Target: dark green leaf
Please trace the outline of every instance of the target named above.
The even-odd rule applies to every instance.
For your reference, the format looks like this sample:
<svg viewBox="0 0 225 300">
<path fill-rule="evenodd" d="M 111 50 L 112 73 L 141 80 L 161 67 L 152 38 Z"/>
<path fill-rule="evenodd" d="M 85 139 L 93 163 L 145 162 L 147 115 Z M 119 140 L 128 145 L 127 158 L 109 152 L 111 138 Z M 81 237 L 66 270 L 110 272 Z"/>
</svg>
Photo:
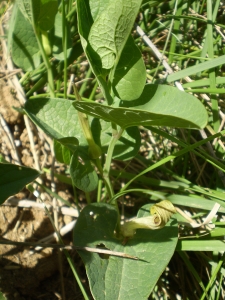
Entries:
<svg viewBox="0 0 225 300">
<path fill-rule="evenodd" d="M 83 164 L 78 161 L 78 157 L 77 153 L 74 153 L 71 160 L 70 165 L 70 173 L 72 181 L 74 185 L 75 186 L 85 192 L 90 192 L 96 189 L 98 184 L 98 177 L 96 172 L 91 164 L 89 160 L 84 160 Z"/>
<path fill-rule="evenodd" d="M 8 197 L 17 193 L 27 184 L 37 178 L 40 174 L 37 170 L 21 166 L 11 164 L 7 163 L 8 164 L 0 163 L 0 204 L 2 204 Z"/>
<path fill-rule="evenodd" d="M 155 126 L 163 126 L 200 129 L 205 127 L 207 123 L 207 112 L 201 102 L 195 97 L 170 86 L 150 84 L 145 86 L 145 88 L 140 98 L 136 100 L 122 103 L 124 107 L 116 108 L 92 102 L 83 102 L 74 101 L 73 104 L 77 110 L 88 114 L 94 117 L 101 118 L 109 122 L 113 122 L 124 128 L 141 125 L 146 126 L 150 125 Z M 129 109 L 124 106 L 129 104 Z"/>
<path fill-rule="evenodd" d="M 40 11 L 38 17 L 37 24 L 40 28 L 41 30 L 46 31 L 50 30 L 54 26 L 55 16 L 58 10 L 58 1 L 56 0 L 40 0 Z"/>
<path fill-rule="evenodd" d="M 10 22 L 10 28 L 9 32 L 12 37 L 10 44 L 11 44 L 11 48 L 12 56 L 14 63 L 25 71 L 29 71 L 33 70 L 39 66 L 41 62 L 41 58 L 38 45 L 32 26 L 28 20 L 27 20 L 17 7 L 16 10 L 13 14 L 15 13 L 14 18 L 15 16 L 14 22 Z"/>
<path fill-rule="evenodd" d="M 26 102 L 24 110 L 34 123 L 42 129 L 45 133 L 49 135 L 53 138 L 59 140 L 63 138 L 69 137 L 73 137 L 79 140 L 80 145 L 84 146 L 88 144 L 87 143 L 83 135 L 80 125 L 77 113 L 72 104 L 72 101 L 66 99 L 48 98 L 35 98 L 37 99 L 32 99 Z"/>
</svg>

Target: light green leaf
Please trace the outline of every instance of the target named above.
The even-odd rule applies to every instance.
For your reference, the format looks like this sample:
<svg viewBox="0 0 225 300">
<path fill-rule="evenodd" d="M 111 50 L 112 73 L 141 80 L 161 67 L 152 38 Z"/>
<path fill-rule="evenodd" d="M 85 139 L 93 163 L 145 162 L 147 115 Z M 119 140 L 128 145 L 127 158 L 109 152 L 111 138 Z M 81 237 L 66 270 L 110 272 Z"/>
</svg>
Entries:
<svg viewBox="0 0 225 300">
<path fill-rule="evenodd" d="M 87 145 L 87 143 L 81 129 L 77 113 L 72 104 L 72 101 L 66 99 L 48 98 L 35 98 L 37 99 L 32 99 L 26 102 L 24 110 L 31 120 L 38 126 L 47 134 L 53 138 L 58 140 L 65 137 L 75 137 L 79 142 L 81 146 Z"/>
<path fill-rule="evenodd" d="M 21 166 L 11 164 L 7 163 L 0 163 L 0 204 L 2 204 L 8 197 L 17 193 L 27 184 L 37 178 L 40 174 L 37 170 Z"/>
<path fill-rule="evenodd" d="M 114 149 L 113 153 L 113 157 L 114 159 L 123 160 L 127 160 L 131 159 L 136 155 L 139 150 L 141 142 L 140 132 L 138 128 L 136 127 L 132 127 L 126 129 L 123 134 L 117 142 Z M 108 122 L 103 121 L 105 120 L 100 120 L 96 118 L 92 118 L 94 119 L 91 122 L 91 128 L 95 142 L 99 145 L 100 145 L 104 153 L 107 153 L 107 151 L 110 141 L 112 137 L 112 131 L 111 124 Z"/>
<path fill-rule="evenodd" d="M 89 0 L 90 11 L 94 21 L 96 20 L 97 16 L 99 16 L 105 9 L 110 1 L 111 0 Z"/>
<path fill-rule="evenodd" d="M 111 0 L 108 5 L 101 14 L 99 14 L 91 28 L 88 39 L 92 48 L 100 56 L 101 62 L 101 67 L 104 69 L 110 69 L 114 66 L 115 60 L 119 60 L 122 51 L 129 36 L 142 1 L 138 0 L 116 0 L 118 1 Z"/>
<path fill-rule="evenodd" d="M 38 15 L 39 13 L 40 8 L 39 5 L 40 4 L 39 1 L 41 0 L 35 0 L 37 1 L 31 0 L 17 0 L 16 2 L 20 10 L 26 19 L 29 20 L 30 24 L 33 24 L 34 20 L 34 17 Z M 33 4 L 35 5 L 35 9 L 33 10 L 33 5 Z M 34 10 L 35 14 L 33 14 L 33 12 Z"/>
<path fill-rule="evenodd" d="M 147 299 L 165 268 L 169 262 L 174 252 L 178 237 L 178 233 L 177 222 L 174 220 L 170 221 L 164 228 L 157 230 L 138 229 L 136 233 L 132 239 L 125 240 L 116 238 L 114 232 L 117 221 L 117 212 L 112 206 L 98 203 L 86 206 L 82 211 L 77 221 L 74 231 L 74 245 L 84 247 L 84 246 L 105 248 L 112 251 L 116 251 L 128 254 L 139 258 L 139 260 L 135 260 L 113 256 L 105 257 L 101 257 L 98 254 L 84 251 L 78 251 L 84 262 L 92 294 L 96 300 L 127 299 L 135 299 L 142 300 Z M 143 217 L 149 215 L 150 204 L 142 208 L 137 217 Z"/>
<path fill-rule="evenodd" d="M 84 160 L 83 164 L 78 161 L 78 157 L 77 153 L 74 153 L 71 160 L 70 165 L 70 173 L 73 184 L 75 186 L 85 192 L 90 192 L 96 189 L 98 184 L 98 177 L 96 172 L 91 164 L 89 160 Z"/>
<path fill-rule="evenodd" d="M 136 99 L 140 96 L 143 91 L 146 81 L 146 71 L 143 59 L 140 51 L 134 42 L 134 41 L 131 35 L 127 41 L 123 50 L 118 64 L 116 70 L 114 74 L 113 87 L 115 93 L 120 99 L 125 100 L 132 100 Z"/>
<path fill-rule="evenodd" d="M 132 101 L 122 103 L 123 106 L 129 104 L 129 108 L 125 107 L 115 108 L 92 102 L 83 102 L 74 101 L 73 104 L 77 110 L 88 114 L 94 117 L 101 118 L 109 122 L 113 122 L 124 128 L 141 125 L 146 126 L 150 125 L 186 128 L 192 128 L 197 129 L 206 127 L 207 121 L 207 112 L 201 102 L 193 96 L 192 96 L 173 87 L 162 85 L 157 85 L 151 84 L 145 86 L 145 89 L 139 99 Z"/>
<path fill-rule="evenodd" d="M 13 61 L 17 66 L 21 68 L 25 71 L 29 71 L 33 70 L 39 66 L 41 62 L 41 57 L 38 44 L 31 24 L 23 15 L 17 7 L 13 14 L 15 18 L 13 23 L 11 21 L 9 31 L 11 38 L 10 37 L 11 50 Z"/>
</svg>

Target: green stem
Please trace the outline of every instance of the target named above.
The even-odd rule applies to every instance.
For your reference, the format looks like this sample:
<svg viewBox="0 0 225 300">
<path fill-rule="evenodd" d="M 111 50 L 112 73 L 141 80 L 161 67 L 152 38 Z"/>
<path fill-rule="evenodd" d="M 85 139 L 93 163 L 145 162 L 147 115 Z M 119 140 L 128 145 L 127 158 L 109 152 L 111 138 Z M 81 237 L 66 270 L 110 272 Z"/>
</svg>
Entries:
<svg viewBox="0 0 225 300">
<path fill-rule="evenodd" d="M 106 187 L 106 189 L 110 199 L 114 196 L 114 192 L 110 181 L 109 179 L 110 178 L 106 176 L 105 178 L 104 173 L 104 172 L 102 168 L 102 165 L 99 158 L 98 158 L 94 160 L 95 165 L 97 168 L 103 180 Z"/>
<path fill-rule="evenodd" d="M 46 53 L 42 44 L 41 32 L 37 26 L 34 26 L 34 29 L 36 36 L 40 51 L 45 65 L 47 70 L 48 78 L 48 83 L 50 94 L 50 96 L 54 98 L 55 96 L 54 83 L 54 79 L 51 65 L 48 57 Z"/>
<path fill-rule="evenodd" d="M 89 100 L 93 100 L 96 92 L 96 90 L 98 86 L 98 82 L 96 81 L 91 93 L 89 97 Z"/>
<path fill-rule="evenodd" d="M 118 140 L 121 136 L 124 130 L 124 129 L 121 128 L 119 132 L 117 131 L 116 126 L 113 122 L 112 124 L 112 137 L 109 145 L 104 168 L 104 176 L 108 176 L 110 171 L 110 167 L 112 159 L 112 157 L 115 145 Z"/>
<path fill-rule="evenodd" d="M 122 127 L 118 133 L 117 129 L 116 124 L 112 123 L 112 137 L 108 148 L 108 152 L 107 152 L 105 165 L 103 171 L 103 176 L 104 180 L 108 185 L 110 188 L 110 200 L 114 195 L 114 193 L 109 176 L 110 171 L 110 167 L 112 159 L 112 157 L 115 145 L 118 140 L 121 136 L 124 130 Z M 120 215 L 118 206 L 117 201 L 114 201 L 112 204 L 116 207 L 118 214 L 118 227 L 119 225 L 120 219 Z"/>
<path fill-rule="evenodd" d="M 99 146 L 95 143 L 90 127 L 87 115 L 81 112 L 77 111 L 80 124 L 84 134 L 89 146 L 89 152 L 90 158 L 94 160 L 99 158 L 101 155 L 101 150 Z M 82 101 L 79 93 L 75 84 L 73 86 L 75 95 L 77 100 L 80 101 Z"/>
</svg>

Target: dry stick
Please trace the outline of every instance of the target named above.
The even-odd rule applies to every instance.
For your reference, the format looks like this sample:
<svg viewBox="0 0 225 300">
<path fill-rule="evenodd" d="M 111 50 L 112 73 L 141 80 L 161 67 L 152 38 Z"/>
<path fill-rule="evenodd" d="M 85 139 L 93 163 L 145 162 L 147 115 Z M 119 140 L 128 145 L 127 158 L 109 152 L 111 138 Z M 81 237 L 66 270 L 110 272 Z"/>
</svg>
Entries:
<svg viewBox="0 0 225 300">
<path fill-rule="evenodd" d="M 102 249 L 100 248 L 82 247 L 78 246 L 66 246 L 58 244 L 43 244 L 43 247 L 46 248 L 53 248 L 69 250 L 75 250 L 86 251 L 94 253 L 106 254 L 108 255 L 115 256 L 119 257 L 132 259 L 134 260 L 138 260 L 139 258 L 135 256 L 132 256 L 128 254 L 121 252 L 114 251 Z M 23 246 L 40 246 L 40 244 L 31 242 L 16 242 L 5 239 L 0 239 L 0 244 L 8 245 Z"/>
<path fill-rule="evenodd" d="M 173 71 L 167 62 L 161 54 L 157 48 L 151 41 L 141 28 L 137 25 L 136 26 L 136 30 L 137 32 L 143 40 L 152 50 L 155 55 L 162 63 L 166 70 L 168 74 L 172 74 L 174 72 Z M 218 160 L 215 154 L 211 144 L 212 143 L 208 142 L 206 144 L 210 154 L 213 155 L 211 156 L 217 160 Z M 225 186 L 225 176 L 224 176 L 222 171 L 218 170 L 218 174 L 224 186 Z M 182 91 L 184 91 L 183 87 L 182 86 L 179 82 L 175 81 L 174 83 L 177 88 Z M 199 131 L 203 139 L 207 138 L 207 136 L 204 130 L 203 129 Z M 206 100 L 207 98 L 207 104 L 209 104 L 211 106 L 208 101 L 210 100 L 207 95 L 204 95 L 203 99 Z M 225 119 L 225 115 L 221 112 L 220 111 L 220 115 L 223 121 Z M 191 80 L 188 76 L 184 79 L 189 78 L 190 81 Z"/>
<path fill-rule="evenodd" d="M 67 95 L 71 94 L 73 85 L 74 84 L 75 74 L 71 74 L 69 84 L 67 90 Z"/>
<path fill-rule="evenodd" d="M 13 71 L 3 70 L 5 71 L 0 71 L 0 75 L 3 74 L 8 74 L 6 75 L 2 75 L 4 76 L 0 77 L 0 79 L 7 79 L 17 74 L 22 72 L 22 69 L 14 69 Z"/>
<path fill-rule="evenodd" d="M 11 146 L 12 147 L 8 147 L 12 149 L 10 150 L 14 150 L 11 153 L 12 157 L 16 164 L 21 164 L 21 161 L 16 148 L 14 141 L 14 139 L 9 128 L 8 127 L 8 126 L 2 115 L 0 113 L 0 121 L 2 128 L 4 131 L 9 142 Z"/>
<path fill-rule="evenodd" d="M 33 155 L 35 168 L 40 171 L 39 157 L 35 148 L 34 137 L 33 132 L 32 132 L 28 117 L 25 115 L 24 114 L 24 118 L 25 126 L 26 126 L 29 139 L 30 143 L 31 151 Z"/>
<path fill-rule="evenodd" d="M 50 205 L 42 203 L 38 203 L 35 201 L 34 201 L 27 199 L 18 200 L 17 198 L 11 197 L 7 199 L 8 200 L 1 205 L 6 206 L 13 206 L 27 208 L 35 208 L 44 210 L 46 206 L 50 211 L 53 209 L 52 205 Z M 58 206 L 57 208 L 58 212 L 63 213 L 61 214 L 66 215 L 77 218 L 79 214 L 78 215 L 78 210 L 74 208 L 71 208 L 62 206 Z"/>
</svg>

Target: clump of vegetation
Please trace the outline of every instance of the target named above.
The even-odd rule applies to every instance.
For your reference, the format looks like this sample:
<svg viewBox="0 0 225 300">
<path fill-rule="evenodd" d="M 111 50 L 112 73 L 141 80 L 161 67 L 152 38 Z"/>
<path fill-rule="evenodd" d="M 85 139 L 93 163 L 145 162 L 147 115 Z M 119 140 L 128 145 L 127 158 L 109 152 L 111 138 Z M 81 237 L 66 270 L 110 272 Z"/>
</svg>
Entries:
<svg viewBox="0 0 225 300">
<path fill-rule="evenodd" d="M 52 140 L 56 160 L 64 165 L 64 171 L 59 174 L 53 164 L 51 172 L 53 178 L 71 185 L 74 193 L 74 203 L 70 203 L 58 196 L 54 189 L 48 191 L 54 199 L 54 205 L 61 201 L 76 208 L 79 215 L 73 230 L 73 248 L 77 250 L 85 266 L 91 293 L 94 299 L 160 299 L 168 296 L 175 300 L 178 294 L 183 299 L 196 298 L 223 299 L 224 249 L 223 239 L 225 230 L 223 214 L 225 210 L 224 178 L 223 173 L 225 169 L 223 135 L 224 106 L 222 96 L 224 92 L 223 66 L 223 27 L 221 23 L 224 13 L 220 2 L 204 1 L 154 1 L 124 0 L 104 1 L 82 0 L 73 1 L 41 0 L 17 0 L 13 7 L 8 33 L 8 45 L 14 64 L 25 72 L 20 81 L 25 93 L 25 104 L 18 110 L 27 117 Z M 3 156 L 0 166 L 1 203 L 38 177 L 42 177 L 43 183 L 37 180 L 27 187 L 35 196 L 48 189 L 43 182 L 49 170 L 41 167 L 34 169 L 9 163 Z M 57 217 L 54 215 L 53 226 L 80 288 L 84 299 L 89 298 L 76 271 L 76 267 L 60 236 L 57 226 Z M 191 289 L 179 288 L 185 268 L 190 272 L 189 278 Z M 79 201 L 79 193 L 84 193 L 86 201 L 85 208 Z M 174 262 L 184 263 L 180 269 L 174 266 Z M 201 266 L 196 266 L 193 260 L 201 261 Z M 193 251 L 189 258 L 186 251 Z M 205 274 L 201 280 L 200 272 Z"/>
</svg>

